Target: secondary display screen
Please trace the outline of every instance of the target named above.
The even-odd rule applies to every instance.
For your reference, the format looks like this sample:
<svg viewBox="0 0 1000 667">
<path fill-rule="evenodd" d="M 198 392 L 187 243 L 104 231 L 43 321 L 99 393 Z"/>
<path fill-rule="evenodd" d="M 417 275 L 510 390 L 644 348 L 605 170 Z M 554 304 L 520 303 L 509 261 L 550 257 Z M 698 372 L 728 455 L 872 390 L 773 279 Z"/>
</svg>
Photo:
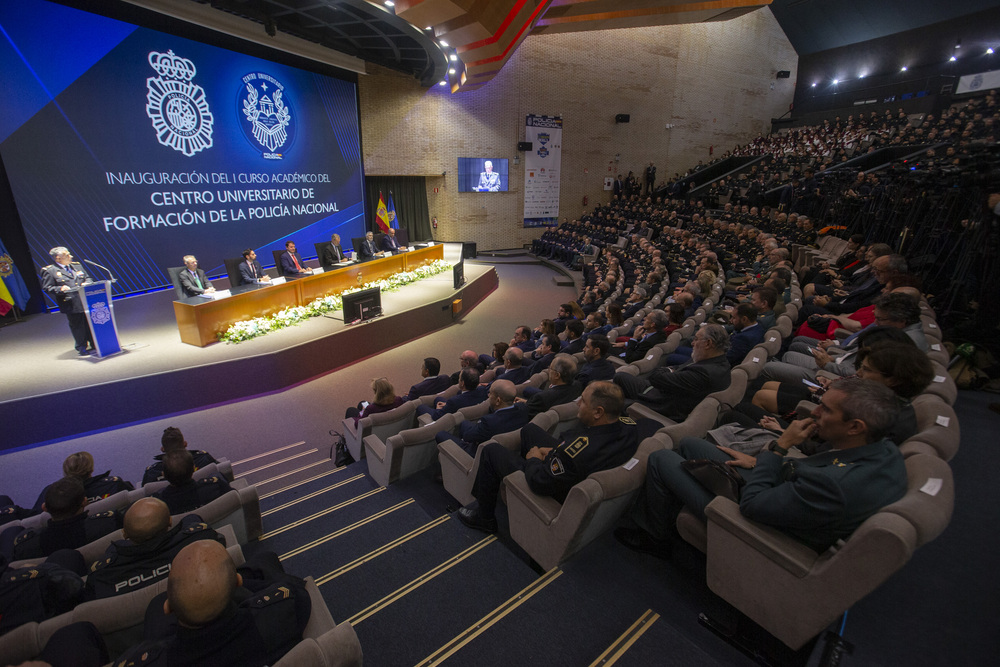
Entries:
<svg viewBox="0 0 1000 667">
<path fill-rule="evenodd" d="M 459 192 L 508 192 L 508 160 L 504 158 L 465 158 L 459 157 L 458 165 Z"/>
<path fill-rule="evenodd" d="M 223 259 L 239 257 L 248 246 L 267 259 L 289 239 L 305 250 L 337 232 L 345 239 L 364 235 L 363 175 L 356 84 L 41 0 L 0 3 L 0 90 L 4 91 L 0 121 L 0 151 L 29 246 L 39 267 L 50 263 L 49 248 L 65 245 L 75 257 L 109 266 L 117 277 L 116 294 L 139 292 L 170 284 L 166 268 L 183 265 L 182 256 L 193 253 L 209 275 L 225 274 Z"/>
</svg>

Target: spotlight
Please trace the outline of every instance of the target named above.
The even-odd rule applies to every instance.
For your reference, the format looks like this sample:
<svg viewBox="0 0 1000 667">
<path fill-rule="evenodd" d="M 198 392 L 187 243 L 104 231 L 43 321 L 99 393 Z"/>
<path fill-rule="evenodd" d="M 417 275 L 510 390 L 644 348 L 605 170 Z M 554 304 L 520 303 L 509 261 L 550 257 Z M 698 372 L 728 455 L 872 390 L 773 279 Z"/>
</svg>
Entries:
<svg viewBox="0 0 1000 667">
<path fill-rule="evenodd" d="M 956 49 L 960 49 L 961 47 L 961 39 L 958 39 L 954 47 Z"/>
<path fill-rule="evenodd" d="M 387 7 L 391 8 L 394 7 L 395 3 L 391 0 L 385 0 L 383 4 Z"/>
<path fill-rule="evenodd" d="M 816 84 L 815 82 L 811 84 L 811 87 L 816 87 L 817 83 Z"/>
<path fill-rule="evenodd" d="M 865 73 L 861 73 L 858 78 L 861 79 L 865 78 L 866 74 Z"/>
<path fill-rule="evenodd" d="M 903 66 L 900 71 L 902 72 L 906 72 L 908 68 L 905 66 Z"/>
<path fill-rule="evenodd" d="M 954 55 L 949 58 L 949 62 L 954 62 L 958 59 Z"/>
<path fill-rule="evenodd" d="M 986 50 L 986 54 L 989 55 L 993 54 L 994 52 L 993 48 L 991 47 Z"/>
<path fill-rule="evenodd" d="M 449 46 L 447 42 L 444 40 L 440 40 L 439 43 L 442 47 L 447 47 Z"/>
<path fill-rule="evenodd" d="M 450 68 L 449 70 L 449 74 L 454 75 L 456 72 L 455 68 Z"/>
<path fill-rule="evenodd" d="M 833 85 L 837 85 L 839 83 L 839 79 L 833 79 L 832 81 Z"/>
<path fill-rule="evenodd" d="M 453 62 L 457 61 L 458 60 L 457 55 L 453 54 L 452 53 L 449 57 L 449 59 Z"/>
<path fill-rule="evenodd" d="M 443 80 L 439 82 L 440 87 L 441 86 L 443 86 L 447 85 L 447 81 L 445 80 Z"/>
</svg>

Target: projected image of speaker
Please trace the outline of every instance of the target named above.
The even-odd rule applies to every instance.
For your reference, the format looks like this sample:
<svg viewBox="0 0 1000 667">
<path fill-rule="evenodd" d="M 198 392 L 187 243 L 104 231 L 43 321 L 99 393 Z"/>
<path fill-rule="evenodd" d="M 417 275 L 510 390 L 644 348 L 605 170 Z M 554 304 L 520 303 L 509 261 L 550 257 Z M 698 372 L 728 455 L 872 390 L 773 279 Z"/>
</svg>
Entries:
<svg viewBox="0 0 1000 667">
<path fill-rule="evenodd" d="M 464 259 L 453 266 L 453 289 L 459 289 L 466 282 L 464 274 Z"/>
<path fill-rule="evenodd" d="M 382 315 L 381 298 L 380 288 L 376 287 L 342 295 L 344 323 L 349 324 L 363 322 Z"/>
</svg>

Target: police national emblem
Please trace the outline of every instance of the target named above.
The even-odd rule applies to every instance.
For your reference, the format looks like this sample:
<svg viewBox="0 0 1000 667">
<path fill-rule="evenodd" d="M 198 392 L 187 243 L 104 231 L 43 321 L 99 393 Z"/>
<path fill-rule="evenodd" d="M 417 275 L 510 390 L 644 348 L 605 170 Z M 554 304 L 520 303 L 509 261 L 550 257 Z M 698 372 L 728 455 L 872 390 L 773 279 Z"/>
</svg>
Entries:
<svg viewBox="0 0 1000 667">
<path fill-rule="evenodd" d="M 241 127 L 247 140 L 257 148 L 263 149 L 262 156 L 266 159 L 283 159 L 283 154 L 279 149 L 287 150 L 293 139 L 293 115 L 291 106 L 287 97 L 285 86 L 276 78 L 264 72 L 254 72 L 244 76 L 238 99 L 242 114 Z"/>
<path fill-rule="evenodd" d="M 214 118 L 210 110 L 204 89 L 191 81 L 198 71 L 191 60 L 176 55 L 171 49 L 164 53 L 153 51 L 148 54 L 149 63 L 159 76 L 147 78 L 147 98 L 146 113 L 151 120 L 159 143 L 174 149 L 189 157 L 214 145 L 212 137 Z"/>
<path fill-rule="evenodd" d="M 91 307 L 91 319 L 94 324 L 99 325 L 105 324 L 111 320 L 111 312 L 106 302 L 101 301 L 97 302 L 94 302 Z"/>
</svg>

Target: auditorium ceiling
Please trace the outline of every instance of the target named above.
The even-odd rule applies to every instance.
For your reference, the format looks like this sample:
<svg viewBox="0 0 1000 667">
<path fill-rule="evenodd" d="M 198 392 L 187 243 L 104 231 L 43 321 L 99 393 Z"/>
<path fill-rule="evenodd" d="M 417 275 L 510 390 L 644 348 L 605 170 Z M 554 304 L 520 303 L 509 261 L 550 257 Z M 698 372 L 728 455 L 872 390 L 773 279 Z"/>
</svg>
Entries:
<svg viewBox="0 0 1000 667">
<path fill-rule="evenodd" d="M 163 6 L 193 3 L 248 22 L 267 35 L 286 34 L 347 56 L 409 74 L 428 87 L 443 81 L 455 92 L 478 89 L 498 73 L 523 40 L 530 35 L 720 21 L 732 19 L 768 5 L 800 56 L 867 40 L 954 18 L 997 6 L 997 0 L 721 0 L 696 1 L 664 0 L 400 0 L 391 3 L 380 0 L 123 0 L 163 12 Z"/>
</svg>

